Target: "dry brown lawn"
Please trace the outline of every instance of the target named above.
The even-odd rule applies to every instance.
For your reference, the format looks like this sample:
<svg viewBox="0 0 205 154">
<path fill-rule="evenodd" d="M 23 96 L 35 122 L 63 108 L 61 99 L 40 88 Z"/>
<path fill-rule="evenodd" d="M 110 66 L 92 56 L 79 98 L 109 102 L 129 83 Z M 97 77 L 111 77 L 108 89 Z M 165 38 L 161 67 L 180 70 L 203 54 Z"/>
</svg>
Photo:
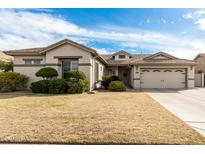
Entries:
<svg viewBox="0 0 205 154">
<path fill-rule="evenodd" d="M 108 92 L 100 92 L 96 94 L 55 95 L 15 94 L 16 93 L 6 94 L 0 94 L 0 143 L 51 143 L 74 144 L 205 144 L 205 139 L 194 130 L 160 105 L 145 93 L 127 92 L 118 92 L 114 93 Z"/>
</svg>

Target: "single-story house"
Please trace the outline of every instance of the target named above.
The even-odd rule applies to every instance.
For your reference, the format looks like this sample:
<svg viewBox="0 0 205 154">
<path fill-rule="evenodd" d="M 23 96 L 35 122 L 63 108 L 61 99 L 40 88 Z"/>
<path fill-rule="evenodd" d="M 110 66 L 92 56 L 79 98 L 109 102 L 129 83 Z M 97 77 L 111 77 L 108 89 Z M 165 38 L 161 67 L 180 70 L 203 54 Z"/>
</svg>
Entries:
<svg viewBox="0 0 205 154">
<path fill-rule="evenodd" d="M 199 53 L 194 59 L 195 63 L 196 61 L 195 72 L 198 73 L 205 73 L 205 53 Z"/>
<path fill-rule="evenodd" d="M 205 87 L 205 74 L 204 76 L 205 72 L 205 53 L 200 53 L 193 59 L 196 63 L 195 68 L 195 86 L 198 87 Z"/>
<path fill-rule="evenodd" d="M 49 66 L 55 68 L 58 72 L 60 78 L 65 77 L 69 70 L 79 70 L 83 71 L 86 75 L 90 83 L 90 90 L 94 89 L 97 81 L 102 80 L 102 75 L 118 75 L 123 82 L 128 86 L 132 87 L 136 89 L 145 88 L 194 88 L 194 76 L 195 62 L 191 60 L 181 59 L 178 58 L 163 52 L 161 52 L 154 54 L 130 54 L 124 51 L 120 51 L 113 54 L 107 55 L 99 55 L 96 50 L 90 48 L 70 40 L 66 39 L 49 46 L 40 48 L 36 48 L 16 50 L 5 51 L 5 53 L 9 55 L 14 56 L 14 71 L 24 74 L 29 76 L 29 83 L 41 79 L 35 76 L 36 71 L 43 67 Z"/>
</svg>

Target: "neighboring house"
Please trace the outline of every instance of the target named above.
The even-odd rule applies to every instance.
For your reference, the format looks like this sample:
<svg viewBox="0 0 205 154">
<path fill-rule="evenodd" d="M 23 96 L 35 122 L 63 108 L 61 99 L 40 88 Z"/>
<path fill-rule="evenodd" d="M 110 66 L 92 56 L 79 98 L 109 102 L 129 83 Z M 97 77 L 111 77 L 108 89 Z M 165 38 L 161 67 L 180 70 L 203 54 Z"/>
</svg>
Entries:
<svg viewBox="0 0 205 154">
<path fill-rule="evenodd" d="M 95 50 L 82 45 L 67 39 L 65 39 L 47 47 L 41 48 L 26 49 L 5 51 L 8 55 L 14 56 L 14 71 L 24 74 L 28 75 L 30 78 L 29 83 L 40 79 L 35 76 L 35 72 L 39 69 L 46 66 L 52 67 L 56 68 L 59 74 L 59 78 L 66 76 L 68 71 L 77 69 L 85 72 L 86 76 L 90 83 L 90 89 L 95 88 L 95 83 L 100 80 L 104 74 L 109 75 L 118 75 L 122 81 L 124 81 L 127 86 L 130 86 L 136 89 L 145 88 L 194 88 L 194 72 L 195 62 L 190 60 L 180 59 L 163 52 L 161 52 L 154 54 L 130 54 L 124 51 L 120 51 L 115 53 L 111 55 L 99 55 Z"/>
<path fill-rule="evenodd" d="M 199 53 L 194 59 L 195 63 L 196 61 L 195 72 L 195 86 L 198 87 L 204 87 L 205 85 L 205 79 L 204 81 L 205 77 L 204 75 L 205 73 L 205 53 Z"/>
<path fill-rule="evenodd" d="M 197 55 L 194 59 L 195 63 L 196 61 L 195 72 L 198 73 L 205 73 L 205 53 L 201 53 Z"/>
<path fill-rule="evenodd" d="M 5 61 L 6 62 L 13 61 L 13 57 L 6 54 L 1 51 L 0 52 L 0 61 Z"/>
</svg>

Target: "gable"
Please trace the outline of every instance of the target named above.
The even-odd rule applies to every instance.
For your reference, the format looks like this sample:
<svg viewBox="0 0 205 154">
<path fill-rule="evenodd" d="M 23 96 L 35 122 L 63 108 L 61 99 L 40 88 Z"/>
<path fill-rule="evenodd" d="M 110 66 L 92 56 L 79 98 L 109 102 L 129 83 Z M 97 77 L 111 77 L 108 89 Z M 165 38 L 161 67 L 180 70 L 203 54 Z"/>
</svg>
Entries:
<svg viewBox="0 0 205 154">
<path fill-rule="evenodd" d="M 47 47 L 39 53 L 42 53 L 40 54 L 48 52 L 51 50 L 63 45 L 66 45 L 67 44 L 72 46 L 83 50 L 93 54 L 97 54 L 97 52 L 93 49 L 90 48 L 78 43 L 71 40 L 66 39 L 62 40 Z"/>
<path fill-rule="evenodd" d="M 152 58 L 153 59 L 166 60 L 172 59 L 172 58 L 162 55 L 158 55 Z"/>
<path fill-rule="evenodd" d="M 169 54 L 163 52 L 159 52 L 159 53 L 154 54 L 144 58 L 144 60 L 172 60 L 179 59 Z"/>
<path fill-rule="evenodd" d="M 85 63 L 90 63 L 91 57 L 92 57 L 91 53 L 86 51 L 82 49 L 66 43 L 62 45 L 61 45 L 49 50 L 50 51 L 45 53 L 46 55 L 46 62 L 49 63 L 54 63 L 52 62 L 56 63 L 58 62 L 58 58 L 56 57 L 63 57 L 67 58 L 72 57 L 81 57 L 83 58 L 79 58 L 80 62 Z"/>
</svg>

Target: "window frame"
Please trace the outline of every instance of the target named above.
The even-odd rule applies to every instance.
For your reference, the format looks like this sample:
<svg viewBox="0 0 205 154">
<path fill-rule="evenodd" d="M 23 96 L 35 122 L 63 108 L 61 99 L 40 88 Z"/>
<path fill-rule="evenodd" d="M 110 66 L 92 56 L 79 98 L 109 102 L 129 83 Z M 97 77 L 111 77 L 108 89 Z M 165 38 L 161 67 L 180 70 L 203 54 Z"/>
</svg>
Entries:
<svg viewBox="0 0 205 154">
<path fill-rule="evenodd" d="M 25 65 L 40 65 L 42 60 L 43 59 L 23 59 Z M 36 63 L 37 60 L 39 63 Z"/>
<path fill-rule="evenodd" d="M 126 57 L 126 55 L 122 54 L 118 55 L 118 58 L 121 59 L 125 59 Z"/>
<path fill-rule="evenodd" d="M 66 78 L 66 75 L 64 74 L 69 74 L 67 73 L 73 70 L 78 70 L 79 68 L 79 60 L 77 59 L 63 59 L 65 60 L 61 60 L 61 65 L 62 63 L 61 67 L 62 65 L 61 71 L 62 69 L 62 78 Z M 67 71 L 68 72 L 64 71 L 64 66 L 65 68 L 64 62 L 69 62 L 69 70 Z M 74 69 L 73 64 L 75 61 L 77 65 L 77 68 Z"/>
</svg>

